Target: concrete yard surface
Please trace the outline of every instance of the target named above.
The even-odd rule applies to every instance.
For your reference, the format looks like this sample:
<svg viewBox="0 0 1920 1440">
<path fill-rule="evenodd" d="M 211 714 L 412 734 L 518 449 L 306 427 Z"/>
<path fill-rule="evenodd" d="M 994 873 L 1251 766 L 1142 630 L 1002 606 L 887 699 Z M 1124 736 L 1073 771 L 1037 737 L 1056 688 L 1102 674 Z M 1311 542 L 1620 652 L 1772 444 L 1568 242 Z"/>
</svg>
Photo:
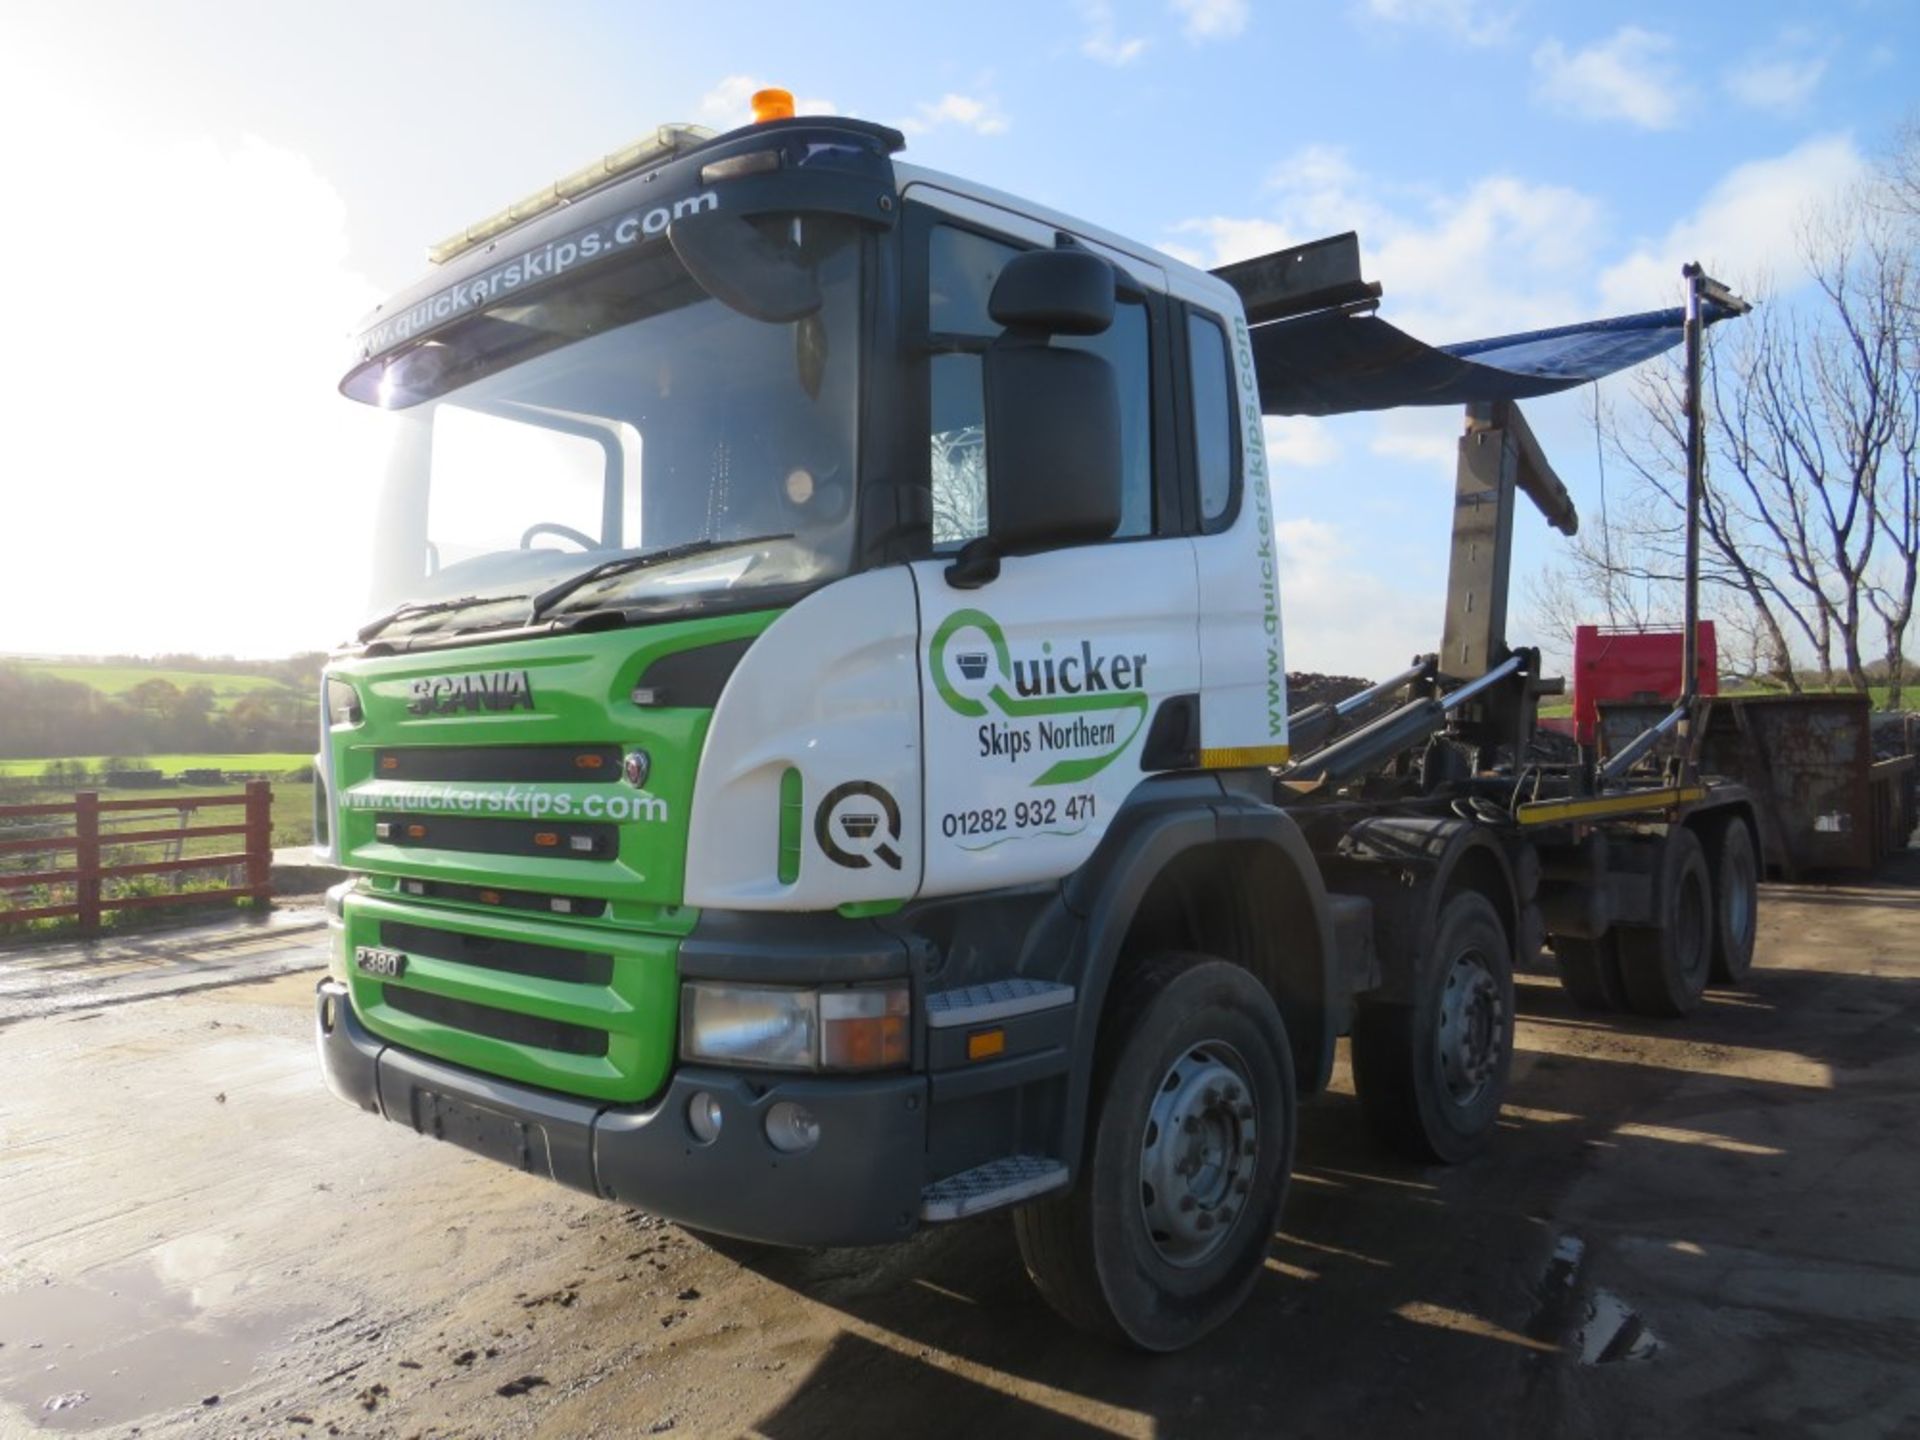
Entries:
<svg viewBox="0 0 1920 1440">
<path fill-rule="evenodd" d="M 1115 1351 L 1064 1330 L 1025 1282 L 1004 1216 L 973 1222 L 883 1251 L 784 1252 L 710 1243 L 651 1217 L 538 1182 L 349 1109 L 321 1088 L 311 1042 L 313 971 L 223 985 L 151 986 L 151 999 L 46 969 L 60 1002 L 32 1008 L 16 957 L 1 958 L 0 1223 L 0 1435 L 543 1437 L 652 1435 L 865 1436 L 1879 1436 L 1920 1430 L 1920 855 L 1911 851 L 1872 884 L 1767 887 L 1756 973 L 1684 1023 L 1583 1015 L 1543 976 L 1522 979 L 1516 1070 L 1498 1143 L 1458 1169 L 1402 1163 L 1367 1137 L 1346 1079 L 1303 1110 L 1296 1177 L 1261 1285 L 1234 1324 L 1188 1353 L 1154 1359 Z"/>
</svg>

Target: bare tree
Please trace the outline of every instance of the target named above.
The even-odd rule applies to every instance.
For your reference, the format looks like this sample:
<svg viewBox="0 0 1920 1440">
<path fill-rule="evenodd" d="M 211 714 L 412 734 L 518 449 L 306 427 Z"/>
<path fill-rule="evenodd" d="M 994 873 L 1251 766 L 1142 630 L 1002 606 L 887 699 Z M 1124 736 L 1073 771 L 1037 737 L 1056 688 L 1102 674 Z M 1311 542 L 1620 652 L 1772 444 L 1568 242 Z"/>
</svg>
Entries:
<svg viewBox="0 0 1920 1440">
<path fill-rule="evenodd" d="M 1711 338 L 1708 352 L 1709 468 L 1702 509 L 1702 589 L 1723 596 L 1717 608 L 1749 625 L 1765 667 L 1793 684 L 1793 652 L 1812 653 L 1826 685 L 1841 671 L 1854 688 L 1868 688 L 1868 628 L 1878 618 L 1889 672 L 1899 677 L 1920 564 L 1920 496 L 1914 489 L 1915 432 L 1920 426 L 1915 360 L 1916 224 L 1889 200 L 1894 170 L 1807 219 L 1801 247 L 1815 290 L 1810 303 L 1769 305 Z M 1662 589 L 1680 582 L 1684 549 L 1685 431 L 1683 376 L 1675 363 L 1636 376 L 1625 418 L 1610 413 L 1604 422 L 1610 450 L 1628 469 L 1633 499 L 1597 561 L 1591 544 L 1576 553 L 1575 570 L 1605 569 L 1586 589 L 1613 598 L 1620 583 Z"/>
</svg>

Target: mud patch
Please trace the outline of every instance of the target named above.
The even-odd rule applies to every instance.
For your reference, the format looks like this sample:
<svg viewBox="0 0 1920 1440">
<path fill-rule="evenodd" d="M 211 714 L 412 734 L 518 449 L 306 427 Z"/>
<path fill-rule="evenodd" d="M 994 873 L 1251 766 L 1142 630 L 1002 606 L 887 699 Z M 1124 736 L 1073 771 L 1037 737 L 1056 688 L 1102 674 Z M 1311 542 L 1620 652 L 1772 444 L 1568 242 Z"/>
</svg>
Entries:
<svg viewBox="0 0 1920 1440">
<path fill-rule="evenodd" d="M 0 1295 L 0 1397 L 46 1430 L 86 1430 L 209 1403 L 244 1383 L 270 1349 L 283 1342 L 312 1312 L 294 1308 L 259 1309 L 240 1304 L 237 1284 L 207 1264 L 207 1252 L 178 1244 L 158 1249 L 130 1265 L 94 1272 L 70 1284 L 43 1284 Z"/>
</svg>

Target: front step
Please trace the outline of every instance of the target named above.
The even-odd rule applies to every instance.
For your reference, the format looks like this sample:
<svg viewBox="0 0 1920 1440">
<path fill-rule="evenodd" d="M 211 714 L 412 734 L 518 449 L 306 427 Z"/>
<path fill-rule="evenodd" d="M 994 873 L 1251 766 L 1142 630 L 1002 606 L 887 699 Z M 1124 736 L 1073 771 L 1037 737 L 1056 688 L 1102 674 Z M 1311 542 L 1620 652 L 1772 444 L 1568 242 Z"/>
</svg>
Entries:
<svg viewBox="0 0 1920 1440">
<path fill-rule="evenodd" d="M 997 1159 L 929 1184 L 922 1190 L 920 1218 L 928 1222 L 953 1221 L 1021 1202 L 1067 1185 L 1069 1168 L 1060 1160 L 1039 1156 L 1011 1156 Z"/>
</svg>

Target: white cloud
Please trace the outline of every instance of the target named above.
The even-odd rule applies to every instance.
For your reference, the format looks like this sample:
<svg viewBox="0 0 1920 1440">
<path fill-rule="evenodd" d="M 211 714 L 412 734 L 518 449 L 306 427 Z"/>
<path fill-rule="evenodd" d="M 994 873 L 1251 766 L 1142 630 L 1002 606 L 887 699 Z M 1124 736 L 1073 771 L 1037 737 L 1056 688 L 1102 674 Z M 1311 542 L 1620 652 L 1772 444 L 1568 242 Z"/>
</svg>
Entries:
<svg viewBox="0 0 1920 1440">
<path fill-rule="evenodd" d="M 1344 529 L 1315 518 L 1286 518 L 1275 526 L 1288 669 L 1380 677 L 1404 668 L 1408 656 L 1436 626 L 1441 597 L 1436 584 L 1432 595 L 1408 588 L 1400 578 L 1365 573 L 1366 555 L 1356 552 Z"/>
<path fill-rule="evenodd" d="M 1470 46 L 1486 46 L 1500 43 L 1510 37 L 1516 16 L 1513 10 L 1495 7 L 1480 0 L 1362 0 L 1361 10 L 1371 19 L 1382 22 L 1437 29 Z"/>
<path fill-rule="evenodd" d="M 1791 114 L 1803 108 L 1823 79 L 1829 62 L 1825 55 L 1792 54 L 1776 51 L 1751 55 L 1723 75 L 1722 82 L 1727 93 L 1738 102 L 1751 108 Z"/>
<path fill-rule="evenodd" d="M 1183 19 L 1183 32 L 1189 40 L 1199 42 L 1233 38 L 1246 30 L 1250 17 L 1250 0 L 1171 0 L 1171 10 Z"/>
<path fill-rule="evenodd" d="M 1810 210 L 1862 178 L 1868 165 L 1848 136 L 1812 138 L 1785 154 L 1736 167 L 1708 192 L 1694 212 L 1675 223 L 1660 239 L 1641 242 L 1627 257 L 1606 269 L 1600 277 L 1600 291 L 1608 307 L 1629 310 L 1676 303 L 1681 263 L 1698 260 L 1727 282 L 1755 288 L 1771 280 L 1788 290 L 1804 276 L 1797 248 L 1799 230 Z"/>
<path fill-rule="evenodd" d="M 1666 35 L 1627 24 L 1604 41 L 1573 52 L 1557 39 L 1546 40 L 1532 54 L 1536 97 L 1553 108 L 1585 118 L 1624 120 L 1646 129 L 1671 129 L 1679 120 L 1686 87 L 1671 55 L 1675 43 Z"/>
<path fill-rule="evenodd" d="M 1128 65 L 1139 59 L 1148 47 L 1148 39 L 1137 36 L 1123 38 L 1119 35 L 1113 8 L 1109 0 L 1084 0 L 1079 9 L 1088 30 L 1080 45 L 1081 52 L 1089 58 L 1116 68 Z"/>
<path fill-rule="evenodd" d="M 698 103 L 699 118 L 716 128 L 725 130 L 747 125 L 752 121 L 751 96 L 758 90 L 767 88 L 770 83 L 742 73 L 723 77 Z M 795 112 L 802 115 L 829 115 L 837 113 L 837 108 L 831 100 L 820 98 L 795 98 Z"/>
<path fill-rule="evenodd" d="M 1307 416 L 1267 417 L 1262 424 L 1266 456 L 1271 466 L 1292 468 L 1315 468 L 1327 465 L 1340 456 L 1340 447 L 1325 420 Z"/>
<path fill-rule="evenodd" d="M 900 129 L 907 134 L 923 134 L 942 127 L 953 126 L 983 135 L 1005 133 L 1010 123 L 995 98 L 950 92 L 934 102 L 921 102 L 915 115 L 897 122 Z"/>
<path fill-rule="evenodd" d="M 1450 407 L 1414 408 L 1386 412 L 1374 417 L 1373 433 L 1368 442 L 1369 453 L 1384 458 L 1411 462 L 1426 467 L 1437 467 L 1450 477 L 1455 471 L 1461 427 L 1459 411 Z"/>
<path fill-rule="evenodd" d="M 1395 187 L 1360 171 L 1338 147 L 1307 146 L 1282 162 L 1268 179 L 1278 213 L 1259 217 L 1212 216 L 1174 226 L 1174 235 L 1204 242 L 1203 264 L 1219 265 L 1354 228 L 1360 232 L 1366 275 L 1384 282 L 1391 318 L 1420 338 L 1441 343 L 1585 318 L 1590 277 L 1604 230 L 1604 211 L 1595 199 L 1571 187 L 1537 184 L 1502 175 L 1487 176 L 1459 192 Z"/>
</svg>

